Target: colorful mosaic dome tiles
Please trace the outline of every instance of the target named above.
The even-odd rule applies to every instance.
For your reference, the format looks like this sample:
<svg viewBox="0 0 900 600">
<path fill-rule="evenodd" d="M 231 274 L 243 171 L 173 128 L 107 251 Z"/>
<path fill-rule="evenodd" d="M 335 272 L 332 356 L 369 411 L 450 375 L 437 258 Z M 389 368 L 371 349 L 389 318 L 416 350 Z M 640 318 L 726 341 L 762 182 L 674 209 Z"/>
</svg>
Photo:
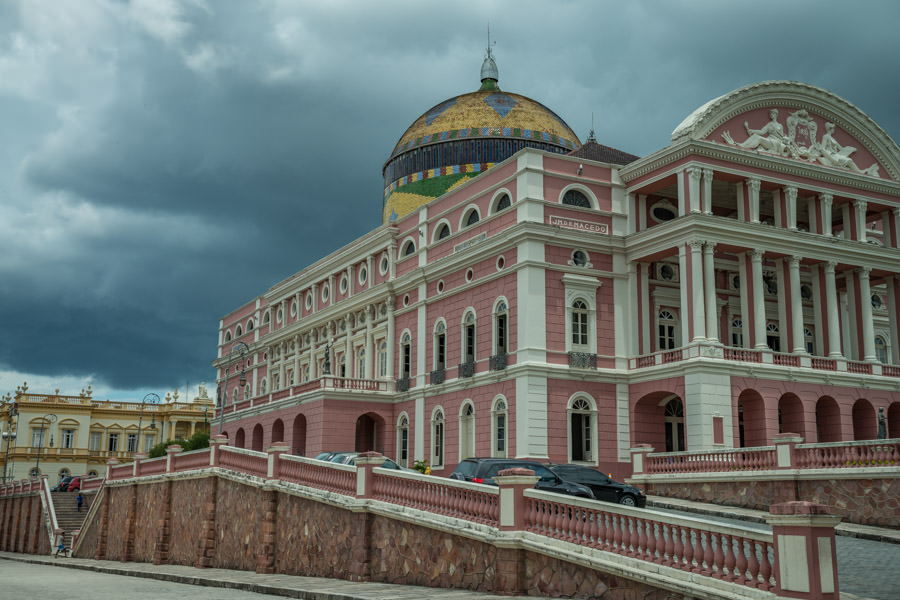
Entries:
<svg viewBox="0 0 900 600">
<path fill-rule="evenodd" d="M 384 186 L 383 223 L 403 217 L 461 183 L 460 178 L 473 176 L 508 158 L 525 147 L 563 154 L 581 146 L 578 138 L 563 120 L 547 107 L 522 95 L 500 91 L 495 84 L 485 89 L 451 98 L 432 107 L 416 120 L 401 137 L 383 168 Z"/>
</svg>

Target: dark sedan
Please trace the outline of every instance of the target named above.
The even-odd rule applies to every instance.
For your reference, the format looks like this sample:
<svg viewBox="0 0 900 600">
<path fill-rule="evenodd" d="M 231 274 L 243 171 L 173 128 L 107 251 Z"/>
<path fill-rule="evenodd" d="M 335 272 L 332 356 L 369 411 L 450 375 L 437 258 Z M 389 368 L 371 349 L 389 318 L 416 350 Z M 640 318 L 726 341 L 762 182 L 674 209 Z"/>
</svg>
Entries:
<svg viewBox="0 0 900 600">
<path fill-rule="evenodd" d="M 573 496 L 594 499 L 593 494 L 589 488 L 576 482 L 567 481 L 554 473 L 545 465 L 537 462 L 517 459 L 495 458 L 469 458 L 461 461 L 450 477 L 454 479 L 492 485 L 496 485 L 494 479 L 500 471 L 513 468 L 524 468 L 532 470 L 539 479 L 535 485 L 536 489 L 565 494 Z"/>
<path fill-rule="evenodd" d="M 646 503 L 646 496 L 643 491 L 632 485 L 615 481 L 603 473 L 589 467 L 578 465 L 567 464 L 565 465 L 548 465 L 548 468 L 565 481 L 581 484 L 591 489 L 595 498 L 600 500 L 617 503 L 628 506 L 644 507 Z"/>
</svg>

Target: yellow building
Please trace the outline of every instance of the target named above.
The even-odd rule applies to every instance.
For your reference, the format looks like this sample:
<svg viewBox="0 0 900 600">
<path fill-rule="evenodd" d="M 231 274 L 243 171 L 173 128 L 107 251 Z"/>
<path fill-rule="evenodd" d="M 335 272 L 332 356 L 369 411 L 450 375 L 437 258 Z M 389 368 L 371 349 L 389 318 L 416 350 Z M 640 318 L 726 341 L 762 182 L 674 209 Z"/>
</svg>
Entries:
<svg viewBox="0 0 900 600">
<path fill-rule="evenodd" d="M 28 384 L 24 384 L 0 400 L 0 459 L 4 464 L 4 481 L 24 478 L 42 473 L 47 474 L 52 482 L 66 475 L 103 475 L 107 459 L 115 458 L 121 461 L 130 461 L 136 451 L 146 452 L 160 441 L 189 437 L 198 431 L 207 431 L 213 414 L 213 403 L 202 384 L 193 402 L 180 401 L 177 390 L 161 399 L 155 394 L 148 394 L 143 401 L 121 402 L 93 399 L 90 385 L 77 396 L 63 395 L 57 390 L 51 394 L 28 393 Z"/>
</svg>

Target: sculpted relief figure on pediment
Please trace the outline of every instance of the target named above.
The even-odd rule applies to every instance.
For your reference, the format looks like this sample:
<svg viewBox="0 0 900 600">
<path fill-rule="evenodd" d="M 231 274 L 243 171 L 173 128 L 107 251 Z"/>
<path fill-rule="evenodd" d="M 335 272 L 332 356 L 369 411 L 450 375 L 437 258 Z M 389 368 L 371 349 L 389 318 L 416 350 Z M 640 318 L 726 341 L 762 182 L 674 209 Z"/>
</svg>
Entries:
<svg viewBox="0 0 900 600">
<path fill-rule="evenodd" d="M 757 150 L 781 156 L 818 162 L 826 166 L 847 169 L 855 172 L 878 177 L 878 165 L 874 164 L 865 169 L 859 168 L 851 157 L 857 148 L 850 146 L 842 146 L 832 137 L 836 126 L 828 121 L 825 125 L 826 132 L 821 141 L 817 141 L 818 126 L 805 109 L 798 110 L 790 114 L 786 120 L 787 135 L 778 120 L 778 110 L 773 108 L 769 112 L 769 121 L 759 129 L 752 129 L 745 120 L 744 125 L 748 138 L 741 142 L 736 142 L 727 130 L 721 135 L 727 144 L 750 150 Z"/>
</svg>

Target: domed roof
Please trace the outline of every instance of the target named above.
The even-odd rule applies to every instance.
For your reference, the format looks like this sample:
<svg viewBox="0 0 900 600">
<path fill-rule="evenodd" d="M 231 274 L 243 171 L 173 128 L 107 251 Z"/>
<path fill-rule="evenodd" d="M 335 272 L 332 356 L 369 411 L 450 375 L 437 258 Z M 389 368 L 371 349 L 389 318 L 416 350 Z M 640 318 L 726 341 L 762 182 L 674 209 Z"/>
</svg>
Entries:
<svg viewBox="0 0 900 600">
<path fill-rule="evenodd" d="M 576 135 L 564 121 L 550 109 L 538 102 L 520 94 L 498 91 L 477 91 L 456 96 L 441 102 L 424 113 L 405 131 L 392 153 L 391 158 L 411 148 L 433 142 L 459 138 L 479 132 L 481 136 L 506 137 L 518 137 L 556 143 L 571 150 L 581 145 Z"/>
<path fill-rule="evenodd" d="M 417 118 L 399 139 L 383 168 L 385 191 L 382 221 L 387 222 L 406 215 L 468 179 L 504 160 L 526 146 L 558 153 L 568 153 L 581 145 L 573 130 L 554 112 L 542 104 L 523 95 L 501 91 L 497 84 L 498 70 L 489 49 L 481 70 L 482 85 L 479 90 L 450 98 L 436 105 Z"/>
</svg>

